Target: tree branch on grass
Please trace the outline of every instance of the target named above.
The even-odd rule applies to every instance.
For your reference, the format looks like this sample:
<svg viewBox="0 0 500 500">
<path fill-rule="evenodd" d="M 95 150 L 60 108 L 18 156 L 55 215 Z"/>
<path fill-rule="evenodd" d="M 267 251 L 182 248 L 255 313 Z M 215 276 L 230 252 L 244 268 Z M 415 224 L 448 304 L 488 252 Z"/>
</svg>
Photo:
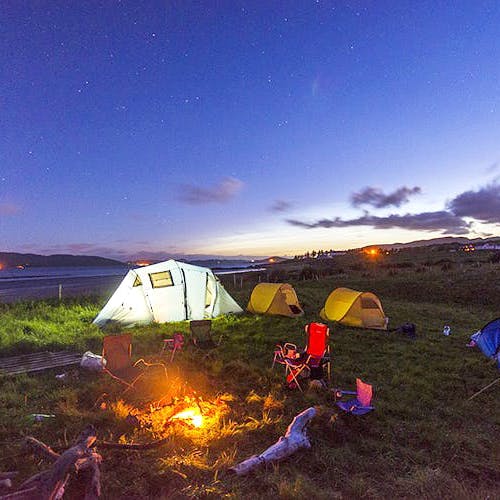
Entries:
<svg viewBox="0 0 500 500">
<path fill-rule="evenodd" d="M 312 406 L 294 417 L 284 436 L 281 436 L 278 441 L 259 455 L 255 455 L 232 467 L 230 470 L 238 475 L 244 475 L 261 465 L 270 462 L 281 460 L 291 455 L 302 448 L 309 449 L 311 445 L 306 433 L 306 428 L 308 424 L 317 414 L 317 409 Z"/>
<path fill-rule="evenodd" d="M 73 446 L 60 454 L 56 453 L 48 446 L 32 437 L 28 437 L 26 441 L 32 448 L 35 453 L 39 454 L 53 462 L 52 467 L 29 478 L 19 487 L 17 491 L 0 497 L 0 500 L 21 499 L 54 500 L 62 498 L 66 484 L 72 471 L 87 470 L 91 472 L 89 481 L 87 481 L 86 500 L 92 500 L 98 498 L 100 494 L 100 473 L 98 465 L 102 460 L 100 456 L 91 449 L 97 438 L 95 429 L 91 424 L 81 433 Z"/>
</svg>

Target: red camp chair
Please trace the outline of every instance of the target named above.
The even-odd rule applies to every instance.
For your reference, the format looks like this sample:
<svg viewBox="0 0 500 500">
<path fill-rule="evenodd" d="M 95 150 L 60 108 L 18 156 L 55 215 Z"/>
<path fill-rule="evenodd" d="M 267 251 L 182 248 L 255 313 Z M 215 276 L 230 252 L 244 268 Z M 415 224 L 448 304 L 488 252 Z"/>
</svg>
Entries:
<svg viewBox="0 0 500 500">
<path fill-rule="evenodd" d="M 121 334 L 117 335 L 108 335 L 103 338 L 103 345 L 102 356 L 106 361 L 105 368 L 113 373 L 123 371 L 131 366 L 132 336 L 129 334 Z"/>
<path fill-rule="evenodd" d="M 290 357 L 287 353 L 291 350 L 286 348 L 291 344 L 285 344 L 281 356 L 278 350 L 275 353 L 273 364 L 277 362 L 285 366 L 287 383 L 291 386 L 297 387 L 302 391 L 299 379 L 306 375 L 310 377 L 313 372 L 319 372 L 323 373 L 323 368 L 326 364 L 328 380 L 330 380 L 331 371 L 330 356 L 330 351 L 328 342 L 329 338 L 329 329 L 326 324 L 318 323 L 311 323 L 305 326 L 306 340 L 306 348 L 297 358 L 294 354 Z M 294 353 L 293 348 L 290 352 Z"/>
</svg>

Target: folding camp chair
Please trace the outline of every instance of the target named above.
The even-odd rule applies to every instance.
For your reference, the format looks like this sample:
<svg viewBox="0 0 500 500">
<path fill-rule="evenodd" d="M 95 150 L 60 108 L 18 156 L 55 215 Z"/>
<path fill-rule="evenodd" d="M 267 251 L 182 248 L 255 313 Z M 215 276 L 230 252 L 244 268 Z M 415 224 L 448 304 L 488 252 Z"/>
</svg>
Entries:
<svg viewBox="0 0 500 500">
<path fill-rule="evenodd" d="M 334 390 L 335 398 L 339 398 L 345 395 L 356 395 L 356 398 L 344 402 L 340 401 L 336 402 L 337 406 L 347 413 L 357 415 L 363 415 L 375 409 L 371 406 L 371 402 L 373 395 L 373 389 L 371 385 L 363 382 L 358 377 L 356 380 L 357 391 Z"/>
<path fill-rule="evenodd" d="M 105 368 L 113 373 L 119 372 L 131 367 L 132 339 L 131 334 L 122 334 L 118 335 L 109 335 L 104 337 L 103 344 L 102 356 L 106 361 Z"/>
<path fill-rule="evenodd" d="M 280 354 L 278 350 L 275 351 L 273 364 L 277 362 L 285 366 L 287 383 L 291 386 L 297 387 L 302 391 L 299 379 L 308 376 L 312 378 L 323 379 L 323 367 L 327 365 L 327 375 L 329 380 L 331 375 L 330 352 L 328 341 L 329 339 L 329 329 L 326 324 L 318 323 L 311 323 L 305 326 L 306 340 L 306 346 L 303 353 L 298 356 L 288 354 L 291 346 L 296 347 L 292 344 L 285 344 L 283 347 L 284 351 Z"/>
<path fill-rule="evenodd" d="M 164 338 L 161 353 L 162 355 L 166 349 L 171 350 L 170 362 L 172 362 L 174 358 L 175 354 L 178 350 L 181 350 L 184 345 L 184 335 L 179 332 L 175 332 L 173 338 L 165 339 Z"/>
<path fill-rule="evenodd" d="M 301 354 L 298 352 L 296 344 L 286 342 L 284 345 L 276 345 L 272 366 L 273 369 L 276 363 L 285 365 L 285 359 L 293 359 L 291 360 L 297 359 Z"/>
<path fill-rule="evenodd" d="M 194 345 L 200 348 L 205 349 L 213 348 L 219 345 L 223 336 L 220 337 L 218 342 L 216 342 L 212 339 L 211 320 L 191 320 L 190 323 L 190 329 L 192 340 Z"/>
</svg>

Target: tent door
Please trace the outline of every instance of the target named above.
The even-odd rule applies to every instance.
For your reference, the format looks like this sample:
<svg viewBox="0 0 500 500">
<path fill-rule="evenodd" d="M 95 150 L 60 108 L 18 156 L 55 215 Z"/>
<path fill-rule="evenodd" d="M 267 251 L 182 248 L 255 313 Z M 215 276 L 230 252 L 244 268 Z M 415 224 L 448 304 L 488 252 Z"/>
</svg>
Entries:
<svg viewBox="0 0 500 500">
<path fill-rule="evenodd" d="M 207 273 L 206 278 L 205 304 L 204 314 L 204 318 L 211 318 L 213 315 L 213 311 L 215 303 L 217 296 L 217 283 L 215 279 Z"/>
</svg>

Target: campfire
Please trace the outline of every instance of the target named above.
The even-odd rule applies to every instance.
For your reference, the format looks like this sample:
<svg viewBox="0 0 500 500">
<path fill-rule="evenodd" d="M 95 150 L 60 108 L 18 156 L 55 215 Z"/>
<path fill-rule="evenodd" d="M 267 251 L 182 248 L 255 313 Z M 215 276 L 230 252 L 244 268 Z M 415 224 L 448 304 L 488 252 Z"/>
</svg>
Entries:
<svg viewBox="0 0 500 500">
<path fill-rule="evenodd" d="M 190 396 L 174 397 L 168 400 L 159 400 L 141 407 L 131 405 L 120 399 L 108 404 L 107 409 L 119 420 L 129 423 L 129 430 L 121 436 L 122 442 L 147 442 L 152 439 L 167 439 L 179 434 L 196 441 L 209 439 L 219 426 L 222 419 L 230 412 L 224 395 L 209 399 L 205 399 L 196 394 Z"/>
<path fill-rule="evenodd" d="M 201 413 L 200 409 L 196 408 L 189 408 L 184 410 L 177 413 L 170 418 L 171 421 L 177 420 L 181 420 L 193 426 L 194 427 L 199 428 L 203 426 L 203 416 Z"/>
</svg>

